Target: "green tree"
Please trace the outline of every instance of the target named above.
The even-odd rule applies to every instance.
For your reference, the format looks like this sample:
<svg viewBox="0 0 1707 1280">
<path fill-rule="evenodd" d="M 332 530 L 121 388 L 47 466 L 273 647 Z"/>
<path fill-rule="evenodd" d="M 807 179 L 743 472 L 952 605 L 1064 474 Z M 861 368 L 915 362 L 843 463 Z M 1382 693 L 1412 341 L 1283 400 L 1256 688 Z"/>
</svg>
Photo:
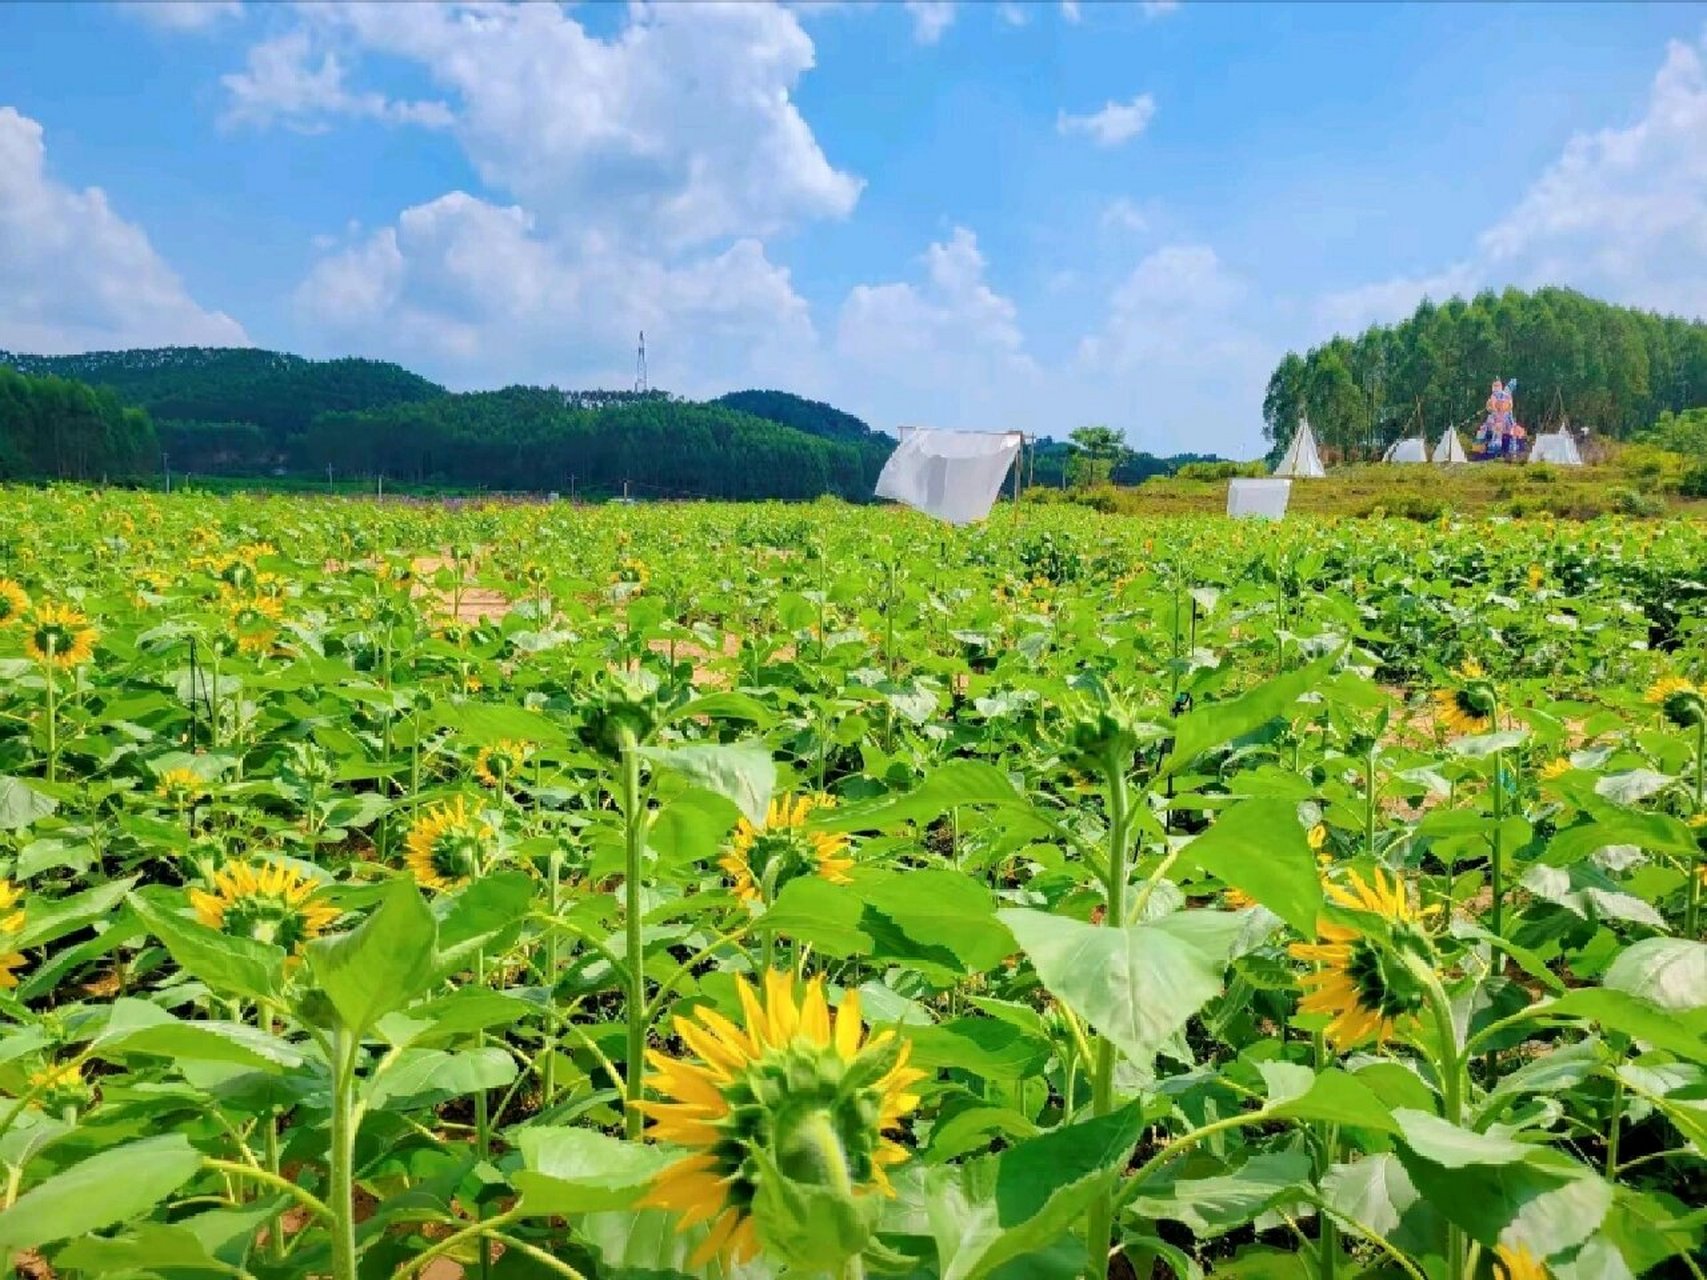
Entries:
<svg viewBox="0 0 1707 1280">
<path fill-rule="evenodd" d="M 1127 458 L 1130 452 L 1121 433 L 1105 425 L 1091 425 L 1074 429 L 1069 435 L 1069 441 L 1073 449 L 1074 481 L 1079 484 L 1095 485 L 1109 482 L 1114 472 Z"/>
</svg>

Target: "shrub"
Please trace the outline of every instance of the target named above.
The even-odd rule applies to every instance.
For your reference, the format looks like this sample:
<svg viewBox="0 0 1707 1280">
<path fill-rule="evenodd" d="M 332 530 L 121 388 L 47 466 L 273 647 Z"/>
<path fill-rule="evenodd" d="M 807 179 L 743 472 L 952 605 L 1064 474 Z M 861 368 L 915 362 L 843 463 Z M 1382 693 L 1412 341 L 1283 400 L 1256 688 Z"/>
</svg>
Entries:
<svg viewBox="0 0 1707 1280">
<path fill-rule="evenodd" d="M 1179 479 L 1201 481 L 1222 481 L 1239 477 L 1261 477 L 1270 473 L 1266 462 L 1258 460 L 1251 462 L 1238 462 L 1226 461 L 1189 463 L 1180 467 L 1176 474 Z"/>
<path fill-rule="evenodd" d="M 1527 481 L 1532 484 L 1556 484 L 1558 480 L 1558 474 L 1555 468 L 1549 464 L 1533 464 L 1525 467 L 1524 475 Z"/>
<path fill-rule="evenodd" d="M 1677 492 L 1682 496 L 1690 498 L 1707 498 L 1707 461 L 1693 467 L 1683 475 L 1678 485 Z"/>
<path fill-rule="evenodd" d="M 1611 491 L 1612 508 L 1621 514 L 1632 516 L 1647 517 L 1665 514 L 1667 506 L 1664 500 L 1633 488 L 1621 487 Z"/>
</svg>

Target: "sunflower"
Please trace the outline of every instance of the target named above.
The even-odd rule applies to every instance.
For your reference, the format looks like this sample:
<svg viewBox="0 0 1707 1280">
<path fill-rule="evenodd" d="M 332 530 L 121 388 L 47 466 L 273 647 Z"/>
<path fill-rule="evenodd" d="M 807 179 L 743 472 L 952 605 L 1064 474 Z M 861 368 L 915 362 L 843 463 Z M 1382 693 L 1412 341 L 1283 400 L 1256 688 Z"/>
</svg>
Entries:
<svg viewBox="0 0 1707 1280">
<path fill-rule="evenodd" d="M 1495 1248 L 1495 1271 L 1500 1280 L 1547 1280 L 1549 1274 L 1544 1262 L 1536 1258 L 1525 1244 L 1498 1244 Z"/>
<path fill-rule="evenodd" d="M 1465 735 L 1483 733 L 1492 728 L 1496 702 L 1492 685 L 1486 680 L 1482 665 L 1475 658 L 1466 658 L 1457 670 L 1463 682 L 1456 687 L 1434 691 L 1432 697 L 1436 707 L 1436 718 L 1443 729 L 1450 734 Z"/>
<path fill-rule="evenodd" d="M 1545 781 L 1550 781 L 1558 778 L 1569 772 L 1573 767 L 1568 757 L 1561 756 L 1555 758 L 1542 766 L 1539 771 L 1540 778 Z"/>
<path fill-rule="evenodd" d="M 275 622 L 282 610 L 277 600 L 258 597 L 232 597 L 226 619 L 240 652 L 256 656 L 263 656 L 272 652 L 276 645 L 279 632 Z"/>
<path fill-rule="evenodd" d="M 1318 924 L 1319 942 L 1294 944 L 1288 949 L 1294 957 L 1315 962 L 1321 967 L 1301 980 L 1307 992 L 1298 1006 L 1302 1012 L 1332 1015 L 1325 1036 L 1337 1050 L 1346 1051 L 1373 1035 L 1380 1041 L 1391 1035 L 1397 1019 L 1411 1014 L 1421 1007 L 1424 993 L 1401 959 L 1356 928 L 1324 920 Z M 1354 871 L 1349 874 L 1350 888 L 1325 882 L 1327 898 L 1340 907 L 1381 916 L 1392 930 L 1393 945 L 1428 953 L 1428 944 L 1419 927 L 1424 912 L 1411 909 L 1402 880 L 1375 869 L 1372 884 Z"/>
<path fill-rule="evenodd" d="M 443 891 L 452 889 L 480 873 L 494 839 L 493 829 L 468 809 L 465 799 L 459 796 L 453 800 L 433 806 L 414 822 L 405 839 L 405 863 L 421 887 Z"/>
<path fill-rule="evenodd" d="M 679 1213 L 678 1231 L 709 1221 L 710 1232 L 691 1260 L 700 1267 L 715 1257 L 742 1262 L 758 1252 L 759 1242 L 752 1206 L 765 1167 L 797 1180 L 852 1188 L 852 1195 L 893 1194 L 885 1170 L 907 1158 L 903 1147 L 886 1136 L 920 1101 L 910 1090 L 926 1073 L 907 1066 L 911 1045 L 887 1030 L 865 1040 L 857 991 L 847 991 L 832 1021 L 821 977 L 809 980 L 797 1005 L 790 974 L 767 970 L 763 982 L 763 1002 L 744 978 L 736 978 L 745 1027 L 704 1006 L 674 1023 L 676 1034 L 698 1061 L 672 1058 L 654 1049 L 646 1052 L 655 1073 L 646 1082 L 662 1099 L 634 1103 L 652 1121 L 649 1136 L 694 1150 L 657 1174 L 640 1204 Z"/>
<path fill-rule="evenodd" d="M 1325 848 L 1328 841 L 1328 831 L 1325 824 L 1318 822 L 1311 827 L 1307 834 L 1308 847 L 1314 852 L 1321 853 Z"/>
<path fill-rule="evenodd" d="M 10 579 L 0 578 L 0 627 L 12 625 L 29 610 L 30 604 L 28 595 L 20 585 Z"/>
<path fill-rule="evenodd" d="M 9 989 L 18 986 L 14 971 L 24 963 L 24 956 L 11 948 L 11 944 L 24 929 L 25 917 L 22 891 L 5 879 L 0 879 L 0 989 Z"/>
<path fill-rule="evenodd" d="M 739 820 L 729 847 L 718 863 L 733 880 L 736 894 L 745 901 L 756 902 L 772 899 L 784 883 L 803 874 L 815 874 L 835 884 L 851 883 L 846 871 L 854 865 L 847 855 L 849 844 L 846 834 L 805 831 L 810 816 L 818 809 L 833 807 L 830 797 L 802 795 L 791 800 L 787 796 L 770 801 L 764 827 L 755 827 L 745 816 Z"/>
<path fill-rule="evenodd" d="M 1530 592 L 1539 592 L 1545 580 L 1545 572 L 1540 564 L 1530 564 L 1527 575 L 1527 584 Z"/>
<path fill-rule="evenodd" d="M 156 788 L 157 796 L 176 808 L 184 809 L 206 792 L 206 784 L 199 774 L 188 768 L 174 768 L 167 770 L 160 775 Z"/>
<path fill-rule="evenodd" d="M 218 870 L 212 877 L 213 892 L 193 888 L 188 896 L 200 922 L 226 934 L 277 945 L 294 954 L 307 941 L 317 936 L 341 914 L 336 908 L 313 901 L 320 885 L 282 864 L 235 863 Z"/>
<path fill-rule="evenodd" d="M 97 633 L 82 613 L 73 607 L 49 603 L 38 606 L 32 613 L 26 626 L 25 647 L 30 656 L 45 664 L 65 670 L 90 661 Z"/>
<path fill-rule="evenodd" d="M 650 568 L 644 560 L 632 557 L 621 560 L 610 576 L 610 580 L 613 585 L 627 584 L 636 587 L 643 587 L 649 582 L 651 575 Z"/>
<path fill-rule="evenodd" d="M 519 740 L 502 739 L 492 744 L 482 747 L 477 756 L 474 770 L 475 776 L 481 784 L 490 787 L 498 787 L 519 771 L 528 758 L 530 745 Z"/>
<path fill-rule="evenodd" d="M 1646 692 L 1646 702 L 1660 706 L 1667 720 L 1679 728 L 1697 726 L 1707 714 L 1707 691 L 1686 678 L 1668 675 L 1657 680 Z"/>
<path fill-rule="evenodd" d="M 49 1060 L 42 1067 L 32 1071 L 27 1078 L 29 1090 L 47 1110 L 62 1111 L 67 1108 L 84 1106 L 90 1099 L 90 1089 L 82 1074 L 81 1067 L 75 1062 L 55 1064 Z"/>
</svg>

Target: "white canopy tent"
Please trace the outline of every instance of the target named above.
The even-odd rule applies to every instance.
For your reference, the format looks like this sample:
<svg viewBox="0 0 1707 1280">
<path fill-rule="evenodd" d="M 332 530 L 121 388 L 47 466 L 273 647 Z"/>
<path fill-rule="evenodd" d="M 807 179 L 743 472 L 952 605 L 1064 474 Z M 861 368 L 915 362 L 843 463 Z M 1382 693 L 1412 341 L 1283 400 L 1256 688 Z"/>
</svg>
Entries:
<svg viewBox="0 0 1707 1280">
<path fill-rule="evenodd" d="M 1430 459 L 1434 464 L 1467 463 L 1469 459 L 1456 429 L 1448 427 L 1435 446 Z"/>
<path fill-rule="evenodd" d="M 1285 455 L 1272 474 L 1277 477 L 1304 478 L 1323 478 L 1326 473 L 1319 457 L 1315 438 L 1308 422 L 1305 418 L 1300 424 Z"/>
<path fill-rule="evenodd" d="M 1532 463 L 1549 463 L 1568 466 L 1582 466 L 1583 461 L 1575 439 L 1565 430 L 1537 434 L 1528 461 Z"/>
<path fill-rule="evenodd" d="M 1429 460 L 1426 442 L 1422 437 L 1404 437 L 1394 442 L 1385 452 L 1382 461 L 1386 463 L 1425 463 Z"/>
<path fill-rule="evenodd" d="M 1284 518 L 1289 499 L 1291 478 L 1268 477 L 1264 478 L 1236 478 L 1229 481 L 1226 513 L 1229 517 L 1277 520 Z"/>
<path fill-rule="evenodd" d="M 899 429 L 900 443 L 886 463 L 874 487 L 877 496 L 891 498 L 955 525 L 971 523 L 987 516 L 1025 439 L 1020 432 L 986 433 L 903 427 Z"/>
</svg>

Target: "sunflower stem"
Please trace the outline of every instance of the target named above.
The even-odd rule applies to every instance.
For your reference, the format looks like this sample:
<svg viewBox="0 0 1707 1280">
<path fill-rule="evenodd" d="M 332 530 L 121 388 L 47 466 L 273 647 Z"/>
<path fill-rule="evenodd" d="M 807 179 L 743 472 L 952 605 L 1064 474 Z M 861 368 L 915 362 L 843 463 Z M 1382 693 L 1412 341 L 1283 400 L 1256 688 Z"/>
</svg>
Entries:
<svg viewBox="0 0 1707 1280">
<path fill-rule="evenodd" d="M 1407 957 L 1405 961 L 1413 976 L 1422 983 L 1436 1030 L 1439 1059 L 1436 1065 L 1446 1120 L 1457 1127 L 1463 1124 L 1466 1066 L 1466 1054 L 1460 1049 L 1450 1004 L 1439 978 L 1431 966 L 1417 958 Z M 1462 1229 L 1455 1224 L 1447 1228 L 1446 1250 L 1449 1280 L 1463 1280 L 1466 1273 L 1466 1250 Z"/>
<path fill-rule="evenodd" d="M 54 638 L 50 635 L 48 639 L 48 659 L 43 668 L 46 682 L 47 777 L 49 783 L 56 781 L 58 748 L 57 735 L 57 688 L 53 662 L 54 652 Z"/>
<path fill-rule="evenodd" d="M 1126 762 L 1112 757 L 1103 765 L 1108 789 L 1110 832 L 1107 865 L 1105 927 L 1120 928 L 1125 924 L 1131 814 Z M 1092 1204 L 1087 1220 L 1087 1276 L 1092 1280 L 1107 1280 L 1109 1261 L 1109 1248 L 1115 1209 L 1115 1193 L 1113 1189 Z M 1114 1043 L 1104 1036 L 1097 1042 L 1092 1085 L 1092 1112 L 1096 1117 L 1110 1113 L 1114 1102 L 1114 1075 L 1117 1053 Z"/>
<path fill-rule="evenodd" d="M 1689 862 L 1684 927 L 1685 939 L 1696 940 L 1699 923 L 1699 910 L 1704 870 L 1699 837 L 1697 847 Z M 1694 808 L 1697 821 L 1707 814 L 1707 713 L 1696 722 L 1695 785 Z"/>
<path fill-rule="evenodd" d="M 357 1262 L 354 1225 L 353 1169 L 355 1133 L 355 1105 L 356 1061 L 359 1051 L 359 1038 L 340 1023 L 333 1031 L 331 1061 L 333 1090 L 331 1114 L 331 1143 L 329 1155 L 329 1207 L 333 1218 L 331 1234 L 333 1280 L 357 1280 Z"/>
<path fill-rule="evenodd" d="M 1503 825 L 1505 817 L 1505 784 L 1504 751 L 1495 751 L 1493 755 L 1493 807 L 1494 825 L 1491 848 L 1492 932 L 1496 940 L 1492 945 L 1490 957 L 1490 976 L 1498 977 L 1504 970 L 1504 952 L 1498 940 L 1503 940 L 1504 909 L 1504 854 Z M 1491 1048 L 1483 1058 L 1488 1084 L 1491 1088 L 1497 1072 L 1497 1051 Z"/>
<path fill-rule="evenodd" d="M 637 1140 L 642 1134 L 643 1116 L 635 1106 L 643 1095 L 645 1041 L 647 1032 L 643 943 L 641 929 L 641 889 L 643 836 L 638 745 L 631 731 L 623 729 L 620 741 L 622 768 L 622 801 L 625 824 L 625 907 L 626 958 L 629 980 L 627 1007 L 626 1110 L 625 1127 L 628 1138 Z"/>
</svg>

